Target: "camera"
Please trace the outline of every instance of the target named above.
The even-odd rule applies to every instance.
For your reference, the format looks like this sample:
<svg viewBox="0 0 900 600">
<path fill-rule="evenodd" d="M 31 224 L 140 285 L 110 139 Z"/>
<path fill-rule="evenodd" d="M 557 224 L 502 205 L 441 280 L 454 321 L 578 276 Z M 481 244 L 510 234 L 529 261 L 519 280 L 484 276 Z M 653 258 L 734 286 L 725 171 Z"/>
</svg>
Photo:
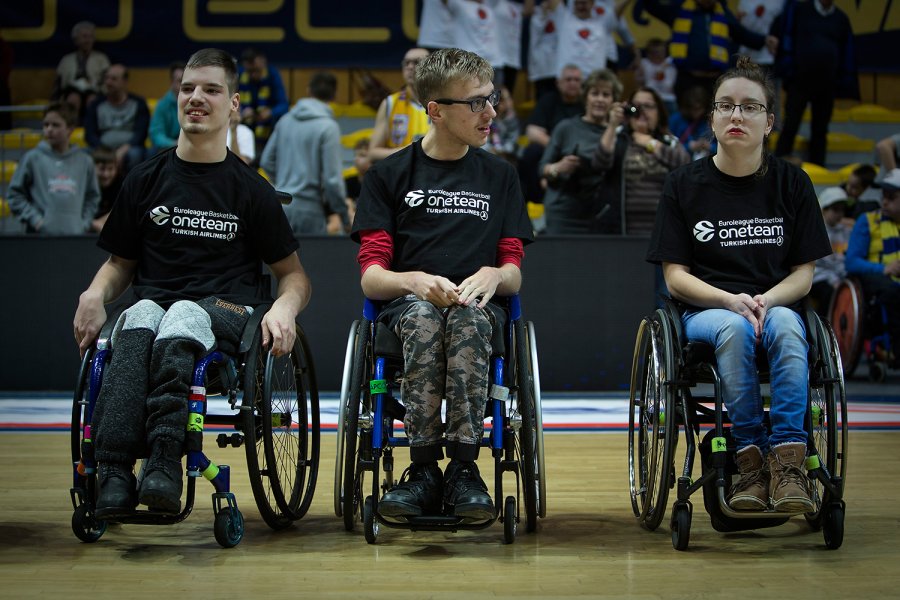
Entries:
<svg viewBox="0 0 900 600">
<path fill-rule="evenodd" d="M 628 104 L 623 106 L 624 113 L 626 118 L 635 118 L 641 115 L 641 107 L 629 104 Z"/>
</svg>

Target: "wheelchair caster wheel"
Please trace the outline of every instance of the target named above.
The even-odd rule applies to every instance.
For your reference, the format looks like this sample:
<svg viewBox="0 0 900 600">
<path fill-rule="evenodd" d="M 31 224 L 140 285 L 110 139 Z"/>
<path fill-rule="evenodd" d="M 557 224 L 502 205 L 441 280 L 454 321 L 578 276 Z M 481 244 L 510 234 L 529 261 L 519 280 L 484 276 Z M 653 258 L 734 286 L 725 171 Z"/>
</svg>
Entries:
<svg viewBox="0 0 900 600">
<path fill-rule="evenodd" d="M 242 539 L 244 531 L 244 524 L 242 513 L 237 509 L 226 508 L 216 513 L 214 524 L 214 533 L 216 541 L 224 548 L 230 548 L 236 546 Z"/>
<path fill-rule="evenodd" d="M 107 528 L 107 521 L 97 520 L 87 504 L 80 504 L 75 510 L 72 517 L 72 528 L 75 535 L 82 541 L 88 543 L 96 542 L 105 532 Z"/>
<path fill-rule="evenodd" d="M 504 535 L 504 544 L 510 544 L 514 542 L 516 537 L 517 529 L 516 498 L 512 496 L 508 496 L 505 500 L 503 515 Z"/>
<path fill-rule="evenodd" d="M 365 500 L 363 509 L 364 531 L 365 540 L 370 544 L 375 544 L 377 538 L 379 526 L 375 516 L 374 500 L 372 496 L 368 496 Z"/>
<path fill-rule="evenodd" d="M 827 549 L 837 549 L 842 545 L 844 529 L 844 508 L 838 504 L 825 509 L 827 510 L 823 525 L 823 535 Z"/>
<path fill-rule="evenodd" d="M 676 550 L 683 551 L 687 549 L 689 543 L 691 522 L 692 517 L 690 507 L 683 505 L 676 505 L 673 509 L 673 513 L 671 523 L 671 533 L 673 546 Z"/>
</svg>

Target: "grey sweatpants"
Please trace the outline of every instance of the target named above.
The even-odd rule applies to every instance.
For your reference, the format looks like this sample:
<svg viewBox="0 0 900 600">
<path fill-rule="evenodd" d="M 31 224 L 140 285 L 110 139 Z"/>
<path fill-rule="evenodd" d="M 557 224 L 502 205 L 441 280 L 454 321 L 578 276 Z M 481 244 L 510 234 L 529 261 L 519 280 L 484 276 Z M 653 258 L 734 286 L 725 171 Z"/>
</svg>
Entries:
<svg viewBox="0 0 900 600">
<path fill-rule="evenodd" d="M 216 346 L 218 339 L 223 346 L 236 347 L 251 309 L 210 297 L 197 302 L 177 301 L 166 311 L 150 300 L 142 300 L 124 311 L 116 323 L 111 340 L 112 357 L 103 375 L 103 382 L 93 415 L 93 431 L 97 460 L 103 462 L 132 463 L 139 457 L 147 456 L 156 440 L 162 438 L 179 445 L 184 443 L 188 411 L 188 399 L 194 362 Z"/>
</svg>

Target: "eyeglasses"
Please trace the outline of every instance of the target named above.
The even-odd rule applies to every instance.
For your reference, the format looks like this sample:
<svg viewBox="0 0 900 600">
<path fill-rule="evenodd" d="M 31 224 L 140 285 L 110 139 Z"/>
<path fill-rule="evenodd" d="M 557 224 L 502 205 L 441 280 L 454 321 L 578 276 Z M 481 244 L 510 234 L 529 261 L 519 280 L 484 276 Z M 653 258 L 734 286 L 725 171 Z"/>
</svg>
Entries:
<svg viewBox="0 0 900 600">
<path fill-rule="evenodd" d="M 499 90 L 495 90 L 488 96 L 475 98 L 467 100 L 458 100 L 442 98 L 433 101 L 439 104 L 449 105 L 452 104 L 468 104 L 473 112 L 475 113 L 484 111 L 489 101 L 492 107 L 496 107 L 499 103 L 501 94 Z"/>
<path fill-rule="evenodd" d="M 748 117 L 752 117 L 756 115 L 765 113 L 768 109 L 765 105 L 758 103 L 749 103 L 737 104 L 725 101 L 713 102 L 716 111 L 721 115 L 726 116 L 731 116 L 736 108 L 740 109 L 742 116 Z"/>
</svg>

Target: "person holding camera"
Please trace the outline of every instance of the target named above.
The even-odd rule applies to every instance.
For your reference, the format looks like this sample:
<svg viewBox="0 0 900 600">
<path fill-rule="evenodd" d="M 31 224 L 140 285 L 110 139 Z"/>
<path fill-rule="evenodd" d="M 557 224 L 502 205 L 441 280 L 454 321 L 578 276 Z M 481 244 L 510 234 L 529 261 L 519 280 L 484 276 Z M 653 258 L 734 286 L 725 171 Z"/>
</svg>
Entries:
<svg viewBox="0 0 900 600">
<path fill-rule="evenodd" d="M 671 170 L 690 161 L 690 156 L 682 144 L 667 131 L 668 116 L 664 102 L 656 91 L 648 87 L 641 87 L 633 93 L 626 104 L 614 103 L 609 111 L 608 124 L 593 155 L 592 167 L 605 176 L 605 184 L 600 188 L 602 216 L 599 225 L 599 233 L 630 235 L 649 235 L 653 229 L 656 211 L 666 177 Z"/>
<path fill-rule="evenodd" d="M 601 186 L 604 175 L 591 167 L 591 157 L 606 129 L 611 107 L 617 102 L 623 91 L 623 86 L 614 73 L 606 68 L 591 73 L 582 83 L 582 100 L 585 108 L 584 115 L 562 120 L 554 129 L 539 164 L 539 174 L 548 181 L 544 202 L 547 234 L 576 234 L 597 233 L 603 214 L 597 191 Z"/>
</svg>

